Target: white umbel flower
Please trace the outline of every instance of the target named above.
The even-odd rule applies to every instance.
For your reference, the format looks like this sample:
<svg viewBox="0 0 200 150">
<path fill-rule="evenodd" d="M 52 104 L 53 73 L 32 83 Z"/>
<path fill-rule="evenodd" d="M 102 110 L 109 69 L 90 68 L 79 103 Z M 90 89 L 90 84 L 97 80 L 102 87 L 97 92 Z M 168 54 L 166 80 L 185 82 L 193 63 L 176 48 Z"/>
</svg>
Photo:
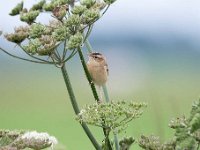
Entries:
<svg viewBox="0 0 200 150">
<path fill-rule="evenodd" d="M 32 132 L 28 132 L 24 133 L 21 137 L 20 136 L 17 143 L 20 142 L 18 143 L 23 143 L 23 147 L 33 148 L 37 149 L 41 149 L 45 148 L 50 147 L 53 149 L 54 145 L 56 145 L 58 143 L 57 139 L 53 136 L 51 136 L 47 133 L 39 133 L 35 131 L 30 131 Z"/>
</svg>

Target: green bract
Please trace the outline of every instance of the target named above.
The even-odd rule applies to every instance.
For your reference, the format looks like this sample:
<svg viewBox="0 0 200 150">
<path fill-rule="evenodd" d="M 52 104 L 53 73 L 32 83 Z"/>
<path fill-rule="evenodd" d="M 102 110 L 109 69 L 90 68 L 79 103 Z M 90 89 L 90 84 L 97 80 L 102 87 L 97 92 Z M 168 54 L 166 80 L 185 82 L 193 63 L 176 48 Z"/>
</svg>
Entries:
<svg viewBox="0 0 200 150">
<path fill-rule="evenodd" d="M 32 24 L 36 19 L 40 12 L 41 11 L 35 10 L 37 11 L 30 11 L 26 13 L 20 13 L 20 20 L 25 22 L 29 24 Z"/>
<path fill-rule="evenodd" d="M 73 49 L 77 48 L 81 46 L 83 41 L 83 37 L 81 33 L 75 33 L 77 34 L 73 35 L 69 38 L 68 45 L 68 49 Z"/>
<path fill-rule="evenodd" d="M 20 14 L 21 10 L 22 12 L 23 6 L 23 0 L 22 2 L 16 5 L 17 6 L 13 8 L 9 14 L 9 15 L 14 16 Z"/>
</svg>

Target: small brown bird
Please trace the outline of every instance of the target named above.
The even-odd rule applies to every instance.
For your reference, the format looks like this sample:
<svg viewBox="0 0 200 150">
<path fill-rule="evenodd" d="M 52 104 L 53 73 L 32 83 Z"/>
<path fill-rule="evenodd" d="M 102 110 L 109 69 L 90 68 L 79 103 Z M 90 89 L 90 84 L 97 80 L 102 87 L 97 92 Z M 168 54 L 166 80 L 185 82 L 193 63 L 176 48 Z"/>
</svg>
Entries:
<svg viewBox="0 0 200 150">
<path fill-rule="evenodd" d="M 106 59 L 101 53 L 95 52 L 94 53 L 90 53 L 89 55 L 89 59 L 87 63 L 88 70 L 91 76 L 94 83 L 95 84 L 98 86 L 99 86 L 100 92 L 100 99 L 102 99 L 101 87 L 107 82 L 108 73 L 109 69 L 108 71 L 108 66 L 106 60 Z"/>
</svg>

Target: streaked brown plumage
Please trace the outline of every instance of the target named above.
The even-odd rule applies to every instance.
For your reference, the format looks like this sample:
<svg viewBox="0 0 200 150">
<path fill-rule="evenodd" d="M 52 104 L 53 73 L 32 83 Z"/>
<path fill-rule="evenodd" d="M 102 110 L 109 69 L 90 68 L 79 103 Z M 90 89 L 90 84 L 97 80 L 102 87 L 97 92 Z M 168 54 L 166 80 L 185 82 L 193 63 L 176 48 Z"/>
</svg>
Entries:
<svg viewBox="0 0 200 150">
<path fill-rule="evenodd" d="M 89 59 L 87 63 L 88 70 L 91 76 L 94 83 L 99 86 L 103 86 L 106 83 L 108 75 L 108 66 L 106 60 L 106 59 L 101 53 L 93 52 L 95 53 L 90 53 L 89 55 Z"/>
</svg>

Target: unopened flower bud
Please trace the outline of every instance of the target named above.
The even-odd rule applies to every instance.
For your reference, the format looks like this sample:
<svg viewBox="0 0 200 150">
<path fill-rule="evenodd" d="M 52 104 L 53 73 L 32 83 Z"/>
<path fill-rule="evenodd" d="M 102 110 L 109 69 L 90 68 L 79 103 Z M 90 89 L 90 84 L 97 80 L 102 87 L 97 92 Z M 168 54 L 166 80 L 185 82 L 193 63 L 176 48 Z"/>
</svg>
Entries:
<svg viewBox="0 0 200 150">
<path fill-rule="evenodd" d="M 20 14 L 21 10 L 22 12 L 23 6 L 23 0 L 22 2 L 17 4 L 11 11 L 9 14 L 9 15 L 14 16 Z"/>
<path fill-rule="evenodd" d="M 62 41 L 69 38 L 70 36 L 70 35 L 69 31 L 70 33 L 69 29 L 64 26 L 61 26 L 57 28 L 52 32 L 52 37 L 56 40 L 58 41 Z"/>
<path fill-rule="evenodd" d="M 65 21 L 65 25 L 68 27 L 72 27 L 80 25 L 81 21 L 81 19 L 79 15 L 72 15 Z"/>
<path fill-rule="evenodd" d="M 89 24 L 92 23 L 100 17 L 100 11 L 96 9 L 88 9 L 90 10 L 86 10 L 83 14 L 83 20 L 85 24 Z"/>
<path fill-rule="evenodd" d="M 39 23 L 35 23 L 37 24 L 32 24 L 30 27 L 30 33 L 29 34 L 31 38 L 35 38 L 42 37 L 40 36 L 44 33 L 45 29 L 45 26 Z"/>
<path fill-rule="evenodd" d="M 68 43 L 68 49 L 74 49 L 79 47 L 79 45 L 80 47 L 83 41 L 83 37 L 81 33 L 76 33 L 76 34 L 70 37 Z"/>
<path fill-rule="evenodd" d="M 54 50 L 57 45 L 56 44 L 55 38 L 54 40 L 53 37 L 49 35 L 42 35 L 41 39 L 40 37 L 41 46 L 37 51 L 38 54 L 41 55 L 50 55 Z"/>
<path fill-rule="evenodd" d="M 5 37 L 7 40 L 18 44 L 25 40 L 29 35 L 28 31 L 29 29 L 27 26 L 23 27 L 24 26 L 19 26 L 21 27 L 15 28 L 15 32 L 10 34 L 6 34 Z"/>
<path fill-rule="evenodd" d="M 44 0 L 42 0 L 36 4 L 32 6 L 30 10 L 32 11 L 35 10 L 40 10 L 41 11 L 42 10 L 44 5 L 46 1 Z"/>
<path fill-rule="evenodd" d="M 41 11 L 36 10 L 34 11 L 30 11 L 26 13 L 20 13 L 20 20 L 29 24 L 32 24 L 36 19 L 40 12 Z"/>
<path fill-rule="evenodd" d="M 51 3 L 47 3 L 49 4 L 44 4 L 43 9 L 46 11 L 53 11 L 54 7 L 55 6 Z"/>
<path fill-rule="evenodd" d="M 96 0 L 80 0 L 80 2 L 81 4 L 86 6 L 88 8 L 92 7 L 96 2 Z"/>
<path fill-rule="evenodd" d="M 102 2 L 96 2 L 92 7 L 92 9 L 96 9 L 101 10 L 105 8 L 106 7 L 106 3 L 104 1 Z"/>
<path fill-rule="evenodd" d="M 75 5 L 72 11 L 73 14 L 78 15 L 82 15 L 85 10 L 87 10 L 86 6 L 80 5 L 76 6 Z"/>
<path fill-rule="evenodd" d="M 41 41 L 40 43 L 39 39 L 33 39 L 35 40 L 31 40 L 28 45 L 24 46 L 23 47 L 26 52 L 33 55 L 37 53 L 38 50 L 41 45 Z"/>
</svg>

